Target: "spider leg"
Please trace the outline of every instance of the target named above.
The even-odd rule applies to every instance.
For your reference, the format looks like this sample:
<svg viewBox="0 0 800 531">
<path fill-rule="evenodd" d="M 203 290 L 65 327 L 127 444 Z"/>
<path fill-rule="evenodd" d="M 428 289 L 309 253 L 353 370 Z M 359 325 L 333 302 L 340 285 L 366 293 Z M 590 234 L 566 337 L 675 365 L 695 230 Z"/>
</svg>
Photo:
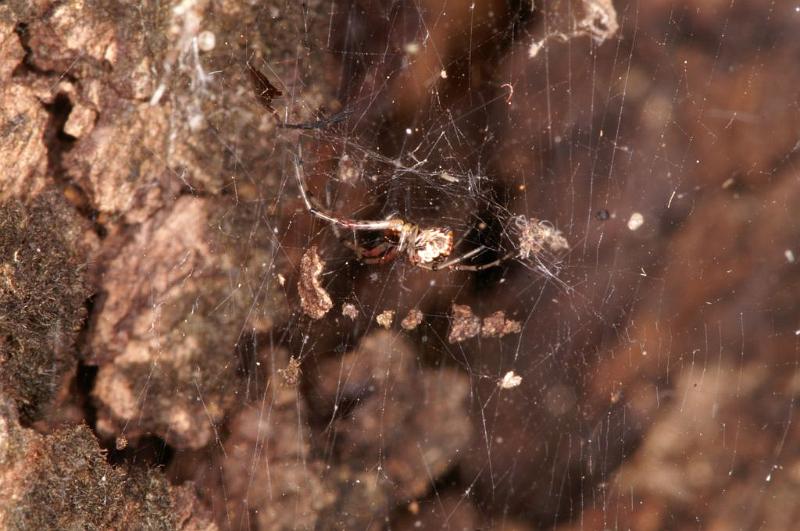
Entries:
<svg viewBox="0 0 800 531">
<path fill-rule="evenodd" d="M 330 223 L 356 231 L 359 230 L 383 230 L 392 229 L 397 226 L 397 219 L 392 219 L 380 221 L 361 221 L 344 218 L 340 218 L 327 212 L 313 200 L 306 188 L 300 161 L 296 157 L 294 161 L 295 169 L 295 174 L 300 192 L 307 209 L 313 215 Z"/>
<path fill-rule="evenodd" d="M 515 256 L 516 252 L 508 252 L 507 254 L 489 263 L 477 265 L 457 265 L 457 263 L 464 259 L 464 256 L 441 265 L 440 267 L 450 267 L 453 269 L 463 271 L 480 271 L 498 266 Z"/>
<path fill-rule="evenodd" d="M 480 246 L 468 252 L 461 256 L 442 263 L 435 263 L 431 264 L 419 263 L 415 265 L 422 268 L 433 271 L 438 271 L 447 268 L 453 268 L 453 266 L 478 254 L 487 248 L 484 246 Z M 467 267 L 474 267 L 472 266 L 464 266 Z"/>
<path fill-rule="evenodd" d="M 471 232 L 471 230 L 466 230 L 461 236 L 453 245 L 453 249 L 456 249 L 464 242 Z"/>
</svg>

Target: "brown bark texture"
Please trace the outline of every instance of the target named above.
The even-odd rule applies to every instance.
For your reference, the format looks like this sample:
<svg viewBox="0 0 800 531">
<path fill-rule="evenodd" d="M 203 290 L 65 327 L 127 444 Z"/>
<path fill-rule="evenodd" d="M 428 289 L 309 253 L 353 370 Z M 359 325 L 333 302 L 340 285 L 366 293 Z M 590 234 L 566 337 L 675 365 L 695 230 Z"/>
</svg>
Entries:
<svg viewBox="0 0 800 531">
<path fill-rule="evenodd" d="M 749 0 L 570 0 L 566 2 L 323 0 L 253 2 L 241 0 L 8 0 L 0 3 L 0 529 L 631 529 L 791 529 L 800 516 L 800 424 L 795 417 L 800 385 L 800 231 L 798 169 L 800 17 L 793 6 Z M 456 228 L 477 247 L 508 238 L 511 246 L 494 252 L 501 265 L 479 271 L 422 269 L 403 251 L 392 261 L 374 251 L 398 246 L 398 234 L 356 230 L 311 213 L 298 192 L 297 165 L 302 166 L 313 201 L 348 219 L 427 216 L 428 226 Z"/>
</svg>

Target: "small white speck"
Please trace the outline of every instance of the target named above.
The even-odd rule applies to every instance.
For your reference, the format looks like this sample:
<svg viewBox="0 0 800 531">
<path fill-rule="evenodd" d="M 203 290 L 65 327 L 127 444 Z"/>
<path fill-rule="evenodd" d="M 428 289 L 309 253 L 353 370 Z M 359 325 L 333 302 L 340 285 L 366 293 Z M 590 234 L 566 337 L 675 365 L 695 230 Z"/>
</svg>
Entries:
<svg viewBox="0 0 800 531">
<path fill-rule="evenodd" d="M 213 50 L 216 42 L 215 35 L 212 31 L 204 30 L 197 36 L 198 42 L 198 46 L 201 51 L 207 52 Z"/>
<path fill-rule="evenodd" d="M 444 69 L 442 69 L 440 73 L 440 77 L 443 79 L 447 79 L 448 76 L 446 70 Z"/>
<path fill-rule="evenodd" d="M 165 83 L 161 83 L 156 89 L 152 95 L 148 105 L 153 106 L 158 104 L 166 89 Z"/>
<path fill-rule="evenodd" d="M 358 311 L 356 307 L 351 303 L 344 303 L 342 307 L 342 315 L 351 319 L 351 320 L 355 320 L 358 316 Z"/>
<path fill-rule="evenodd" d="M 796 258 L 792 250 L 788 249 L 787 248 L 784 252 L 787 262 L 791 263 L 795 263 L 796 259 Z"/>
<path fill-rule="evenodd" d="M 405 131 L 406 135 L 410 135 L 412 134 L 412 130 L 410 128 L 406 128 Z"/>
<path fill-rule="evenodd" d="M 194 114 L 189 117 L 188 124 L 191 131 L 196 132 L 203 130 L 205 127 L 205 117 L 201 114 Z"/>
<path fill-rule="evenodd" d="M 533 42 L 532 42 L 528 50 L 528 55 L 531 59 L 536 57 L 541 49 L 543 45 L 543 41 L 535 41 Z"/>
<path fill-rule="evenodd" d="M 766 477 L 766 479 L 765 477 L 766 482 L 770 482 L 772 477 L 771 478 L 771 473 L 769 473 Z"/>
<path fill-rule="evenodd" d="M 795 330 L 795 334 L 796 336 L 800 336 L 800 329 L 796 329 L 798 330 Z"/>
<path fill-rule="evenodd" d="M 521 384 L 522 378 L 521 376 L 515 374 L 514 371 L 508 371 L 500 381 L 498 385 L 499 385 L 501 389 L 510 389 L 518 386 Z"/>
<path fill-rule="evenodd" d="M 420 50 L 420 46 L 418 43 L 414 42 L 410 42 L 405 45 L 405 52 L 409 54 L 410 55 L 416 55 Z"/>
<path fill-rule="evenodd" d="M 634 212 L 630 217 L 627 223 L 627 227 L 632 231 L 636 231 L 642 226 L 644 222 L 644 218 L 642 214 L 638 212 Z"/>
<path fill-rule="evenodd" d="M 674 189 L 668 201 L 667 208 L 671 208 L 671 204 L 676 195 L 676 191 Z"/>
<path fill-rule="evenodd" d="M 278 283 L 282 286 L 284 286 L 286 281 L 285 276 L 279 273 L 277 276 Z"/>
</svg>

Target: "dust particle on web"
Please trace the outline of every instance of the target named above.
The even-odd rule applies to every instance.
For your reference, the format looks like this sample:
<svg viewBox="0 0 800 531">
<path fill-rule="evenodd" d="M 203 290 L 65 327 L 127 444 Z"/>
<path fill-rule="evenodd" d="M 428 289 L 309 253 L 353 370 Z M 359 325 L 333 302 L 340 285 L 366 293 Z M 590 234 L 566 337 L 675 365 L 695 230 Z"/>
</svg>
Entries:
<svg viewBox="0 0 800 531">
<path fill-rule="evenodd" d="M 476 316 L 468 305 L 464 305 L 452 304 L 452 315 L 448 340 L 451 344 L 459 342 L 475 337 L 480 333 L 481 327 L 481 322 L 480 318 Z"/>
<path fill-rule="evenodd" d="M 610 394 L 610 402 L 611 404 L 615 404 L 619 403 L 622 399 L 623 397 L 623 393 L 621 389 L 617 389 Z"/>
<path fill-rule="evenodd" d="M 291 356 L 285 369 L 278 369 L 277 373 L 280 377 L 283 385 L 287 387 L 294 387 L 299 383 L 302 372 L 300 362 L 295 356 Z"/>
<path fill-rule="evenodd" d="M 488 317 L 484 318 L 481 330 L 482 337 L 503 337 L 509 334 L 519 333 L 521 330 L 521 324 L 519 321 L 507 319 L 504 311 L 497 311 Z"/>
<path fill-rule="evenodd" d="M 459 179 L 445 171 L 444 171 L 439 174 L 440 179 L 453 183 L 458 183 Z"/>
<path fill-rule="evenodd" d="M 300 267 L 300 277 L 298 281 L 298 291 L 300 296 L 301 306 L 305 314 L 314 319 L 320 319 L 332 308 L 333 304 L 330 296 L 321 285 L 319 278 L 323 270 L 325 263 L 320 258 L 317 252 L 317 247 L 313 246 L 302 256 Z"/>
<path fill-rule="evenodd" d="M 533 41 L 529 47 L 528 52 L 528 57 L 532 59 L 536 57 L 539 53 L 544 44 L 544 40 L 540 41 Z"/>
<path fill-rule="evenodd" d="M 582 0 L 582 8 L 583 14 L 582 18 L 576 20 L 572 31 L 553 31 L 546 34 L 540 39 L 532 42 L 528 48 L 528 57 L 532 59 L 537 57 L 548 41 L 565 42 L 578 37 L 587 36 L 591 38 L 597 46 L 601 44 L 615 35 L 619 28 L 617 18 L 617 14 L 611 0 Z"/>
<path fill-rule="evenodd" d="M 208 52 L 214 49 L 216 45 L 216 37 L 214 33 L 208 30 L 205 30 L 200 32 L 197 37 L 198 46 L 201 51 Z"/>
<path fill-rule="evenodd" d="M 344 154 L 339 160 L 338 169 L 338 176 L 340 181 L 349 184 L 356 182 L 362 176 L 363 169 L 362 165 L 353 160 L 348 154 Z"/>
<path fill-rule="evenodd" d="M 597 44 L 601 44 L 606 40 L 612 37 L 618 30 L 617 14 L 611 0 L 583 0 L 583 6 L 584 16 L 578 23 L 578 33 L 582 33 L 591 37 Z"/>
<path fill-rule="evenodd" d="M 351 303 L 344 303 L 342 306 L 342 315 L 351 319 L 351 320 L 355 320 L 358 316 L 358 311 L 355 305 Z"/>
<path fill-rule="evenodd" d="M 395 313 L 393 310 L 386 310 L 379 314 L 376 318 L 377 323 L 381 326 L 386 329 L 390 328 L 394 319 Z"/>
<path fill-rule="evenodd" d="M 544 250 L 548 250 L 552 252 L 558 252 L 569 249 L 569 243 L 559 230 L 556 230 L 554 226 L 549 222 L 523 216 L 519 216 L 515 219 L 515 223 L 519 237 L 519 257 L 526 260 L 532 256 L 537 256 Z"/>
<path fill-rule="evenodd" d="M 115 441 L 115 448 L 120 451 L 126 448 L 128 444 L 128 439 L 123 436 L 118 436 Z"/>
<path fill-rule="evenodd" d="M 401 322 L 401 327 L 406 330 L 414 330 L 421 324 L 423 319 L 423 315 L 421 311 L 417 309 L 411 309 L 405 317 Z"/>
<path fill-rule="evenodd" d="M 634 231 L 638 230 L 642 226 L 644 222 L 644 218 L 642 214 L 638 212 L 634 212 L 630 217 L 627 223 L 628 230 Z"/>
<path fill-rule="evenodd" d="M 407 54 L 411 55 L 415 55 L 419 53 L 420 51 L 420 46 L 418 43 L 414 42 L 409 42 L 404 46 L 404 50 Z"/>
<path fill-rule="evenodd" d="M 514 371 L 508 371 L 498 383 L 498 386 L 502 389 L 511 389 L 516 387 L 520 385 L 522 381 L 522 377 L 514 373 Z"/>
</svg>

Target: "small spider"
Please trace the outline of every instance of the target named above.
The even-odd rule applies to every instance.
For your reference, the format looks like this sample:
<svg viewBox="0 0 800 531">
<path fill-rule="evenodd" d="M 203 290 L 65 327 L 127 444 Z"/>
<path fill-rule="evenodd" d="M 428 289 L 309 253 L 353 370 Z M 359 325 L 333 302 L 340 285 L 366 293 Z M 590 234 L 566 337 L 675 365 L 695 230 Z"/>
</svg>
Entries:
<svg viewBox="0 0 800 531">
<path fill-rule="evenodd" d="M 460 257 L 448 259 L 454 248 L 454 233 L 451 229 L 444 227 L 423 228 L 399 218 L 392 218 L 381 221 L 357 220 L 342 218 L 327 212 L 313 202 L 311 195 L 306 188 L 300 161 L 295 158 L 295 172 L 301 195 L 308 211 L 315 216 L 337 226 L 355 231 L 383 231 L 393 237 L 371 249 L 365 249 L 355 244 L 348 244 L 365 264 L 387 263 L 404 252 L 411 264 L 427 270 L 435 271 L 447 268 L 457 270 L 478 271 L 497 266 L 514 255 L 510 253 L 489 263 L 477 265 L 467 265 L 461 263 L 487 249 L 484 245 L 465 253 Z"/>
</svg>

